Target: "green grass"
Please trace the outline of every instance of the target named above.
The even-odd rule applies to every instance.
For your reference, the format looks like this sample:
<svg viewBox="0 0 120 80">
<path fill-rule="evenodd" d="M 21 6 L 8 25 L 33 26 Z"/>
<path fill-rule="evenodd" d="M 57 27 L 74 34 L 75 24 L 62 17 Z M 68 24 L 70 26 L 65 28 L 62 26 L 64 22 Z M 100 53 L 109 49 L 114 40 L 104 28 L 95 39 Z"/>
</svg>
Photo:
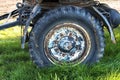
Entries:
<svg viewBox="0 0 120 80">
<path fill-rule="evenodd" d="M 11 28 L 6 30 L 0 31 L 0 80 L 120 80 L 120 27 L 115 30 L 115 32 L 117 40 L 117 44 L 112 44 L 112 43 L 108 34 L 109 33 L 105 33 L 106 43 L 105 53 L 104 56 L 100 62 L 93 65 L 89 67 L 84 65 L 73 67 L 58 67 L 42 68 L 37 68 L 35 64 L 33 64 L 31 59 L 29 58 L 29 54 L 27 46 L 23 51 L 20 47 L 20 28 L 16 27 L 17 28 Z"/>
</svg>

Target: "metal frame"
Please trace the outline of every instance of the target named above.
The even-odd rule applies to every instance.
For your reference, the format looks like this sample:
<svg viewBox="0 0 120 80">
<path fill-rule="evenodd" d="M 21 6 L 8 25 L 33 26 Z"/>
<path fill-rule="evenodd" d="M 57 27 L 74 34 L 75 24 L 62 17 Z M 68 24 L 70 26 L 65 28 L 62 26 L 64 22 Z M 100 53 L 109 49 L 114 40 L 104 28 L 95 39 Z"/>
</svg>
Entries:
<svg viewBox="0 0 120 80">
<path fill-rule="evenodd" d="M 18 20 L 13 22 L 2 24 L 4 25 L 0 25 L 0 30 L 6 29 L 12 27 L 17 26 L 15 25 L 19 25 L 19 21 Z"/>
</svg>

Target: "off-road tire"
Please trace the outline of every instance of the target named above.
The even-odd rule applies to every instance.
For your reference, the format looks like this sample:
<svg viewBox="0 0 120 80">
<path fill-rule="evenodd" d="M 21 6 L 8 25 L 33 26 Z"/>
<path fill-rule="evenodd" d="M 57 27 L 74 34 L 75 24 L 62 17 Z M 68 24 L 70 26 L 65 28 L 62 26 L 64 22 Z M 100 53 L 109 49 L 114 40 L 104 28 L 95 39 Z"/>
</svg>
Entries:
<svg viewBox="0 0 120 80">
<path fill-rule="evenodd" d="M 71 60 L 72 65 L 81 64 L 79 63 L 86 64 L 91 64 L 95 62 L 98 62 L 103 56 L 105 43 L 104 45 L 104 35 L 103 28 L 102 28 L 100 23 L 99 20 L 92 16 L 86 9 L 78 7 L 72 6 L 64 6 L 50 11 L 43 16 L 43 17 L 38 20 L 30 34 L 29 47 L 29 49 L 30 55 L 34 63 L 38 65 L 39 67 L 43 67 L 50 66 L 54 64 L 58 64 L 59 66 L 59 61 L 57 62 L 52 59 L 51 60 L 51 56 L 53 58 L 49 52 L 48 54 L 45 50 L 45 42 L 46 36 L 49 37 L 49 36 L 47 36 L 51 31 L 52 32 L 51 30 L 55 28 L 55 26 L 59 25 L 60 24 L 68 23 L 69 24 L 74 23 L 78 25 L 78 26 L 82 26 L 81 29 L 85 30 L 86 34 L 85 35 L 89 34 L 88 35 L 88 39 L 89 38 L 91 39 L 89 40 L 90 41 L 86 40 L 91 43 L 90 49 L 88 54 L 87 55 L 84 53 L 82 54 L 86 55 L 85 57 L 83 56 L 84 59 L 81 60 L 80 61 L 78 57 L 78 61 L 72 62 Z M 60 62 L 60 66 L 62 64 L 61 60 Z M 49 42 L 49 40 L 47 41 L 46 39 L 46 42 Z M 86 47 L 85 50 L 87 50 Z M 80 28 L 76 29 L 77 30 Z M 70 63 L 69 61 L 68 64 Z M 84 34 L 82 35 L 84 36 Z M 88 44 L 87 46 L 89 46 Z M 86 43 L 87 45 L 87 42 Z"/>
</svg>

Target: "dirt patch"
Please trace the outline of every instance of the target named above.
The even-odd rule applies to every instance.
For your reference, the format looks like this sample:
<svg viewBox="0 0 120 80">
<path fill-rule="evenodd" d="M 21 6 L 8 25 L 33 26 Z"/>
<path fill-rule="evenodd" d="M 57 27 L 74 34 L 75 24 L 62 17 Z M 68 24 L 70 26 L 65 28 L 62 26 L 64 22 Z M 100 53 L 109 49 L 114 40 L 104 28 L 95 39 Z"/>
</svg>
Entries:
<svg viewBox="0 0 120 80">
<path fill-rule="evenodd" d="M 0 0 L 0 15 L 7 13 L 15 9 L 16 9 L 16 4 L 17 2 L 21 2 L 23 0 Z"/>
<path fill-rule="evenodd" d="M 120 13 L 120 0 L 103 0 L 100 2 L 108 4 L 109 6 L 119 11 Z"/>
</svg>

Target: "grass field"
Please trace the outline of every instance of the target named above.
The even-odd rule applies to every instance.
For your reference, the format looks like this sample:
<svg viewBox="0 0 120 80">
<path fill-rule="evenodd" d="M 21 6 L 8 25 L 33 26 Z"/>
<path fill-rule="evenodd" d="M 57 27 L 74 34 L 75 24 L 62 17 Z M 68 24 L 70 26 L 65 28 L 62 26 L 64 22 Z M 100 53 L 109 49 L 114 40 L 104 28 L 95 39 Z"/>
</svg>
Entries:
<svg viewBox="0 0 120 80">
<path fill-rule="evenodd" d="M 29 57 L 29 54 L 27 46 L 26 49 L 22 50 L 20 47 L 20 28 L 16 27 L 17 28 L 11 28 L 6 30 L 0 31 L 0 80 L 120 80 L 120 27 L 116 29 L 115 28 L 115 32 L 117 40 L 117 44 L 112 44 L 112 43 L 109 36 L 107 32 L 105 33 L 106 43 L 105 53 L 104 56 L 100 62 L 88 67 L 88 66 L 83 65 L 74 67 L 59 67 L 41 68 L 37 68 L 35 64 L 34 65 Z"/>
</svg>

